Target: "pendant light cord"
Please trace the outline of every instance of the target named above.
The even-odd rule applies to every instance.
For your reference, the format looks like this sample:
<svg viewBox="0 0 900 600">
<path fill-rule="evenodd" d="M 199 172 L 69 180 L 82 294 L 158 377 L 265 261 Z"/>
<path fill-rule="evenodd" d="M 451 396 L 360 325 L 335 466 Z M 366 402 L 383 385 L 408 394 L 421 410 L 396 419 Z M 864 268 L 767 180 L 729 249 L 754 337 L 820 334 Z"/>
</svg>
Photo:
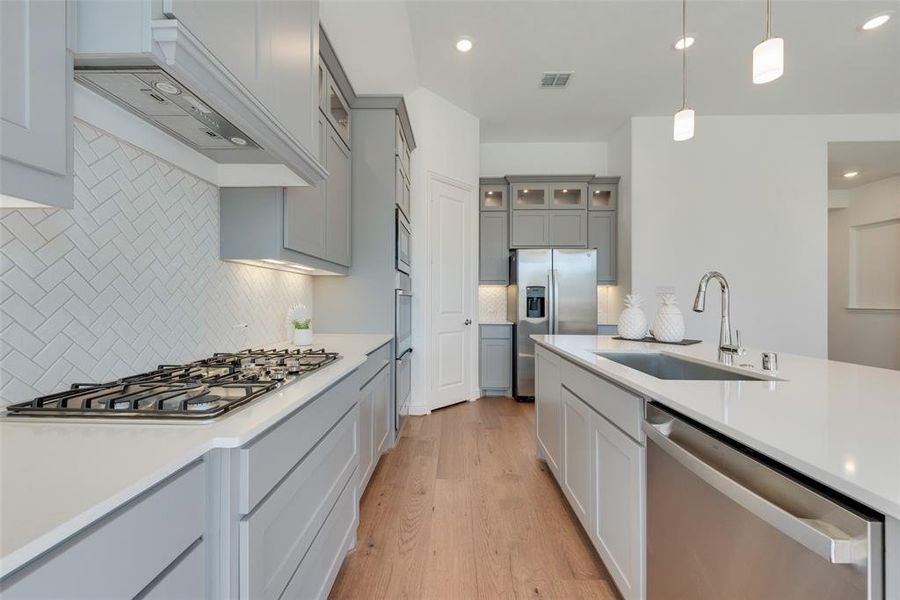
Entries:
<svg viewBox="0 0 900 600">
<path fill-rule="evenodd" d="M 683 61 L 683 100 L 682 109 L 686 109 L 687 105 L 686 100 L 687 94 L 686 90 L 687 86 L 687 51 L 688 51 L 686 39 L 686 4 L 687 0 L 682 0 L 682 43 L 683 47 L 682 51 Z"/>
<path fill-rule="evenodd" d="M 772 4 L 772 0 L 767 0 L 766 23 L 766 40 L 771 39 L 771 18 Z"/>
</svg>

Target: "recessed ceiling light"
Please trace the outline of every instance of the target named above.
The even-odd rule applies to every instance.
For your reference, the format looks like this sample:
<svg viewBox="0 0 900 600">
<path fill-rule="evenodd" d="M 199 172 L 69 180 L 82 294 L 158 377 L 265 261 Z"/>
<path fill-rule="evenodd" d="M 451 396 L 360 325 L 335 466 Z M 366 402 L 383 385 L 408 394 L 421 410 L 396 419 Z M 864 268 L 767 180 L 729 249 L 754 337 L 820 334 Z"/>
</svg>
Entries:
<svg viewBox="0 0 900 600">
<path fill-rule="evenodd" d="M 456 49 L 461 52 L 467 52 L 471 50 L 473 46 L 473 44 L 471 40 L 467 38 L 460 38 L 456 43 Z"/>
<path fill-rule="evenodd" d="M 172 84 L 166 81 L 156 81 L 152 85 L 157 89 L 167 94 L 172 95 L 177 95 L 181 93 L 181 90 Z"/>
<path fill-rule="evenodd" d="M 682 50 L 690 47 L 695 43 L 695 38 L 691 36 L 687 36 L 678 39 L 674 44 L 674 48 L 677 50 Z"/>
<path fill-rule="evenodd" d="M 230 141 L 235 144 L 239 146 L 243 146 L 247 145 L 247 141 L 243 138 L 235 136 L 230 138 Z"/>
<path fill-rule="evenodd" d="M 860 28 L 865 31 L 869 31 L 878 28 L 885 24 L 891 19 L 891 15 L 887 13 L 884 13 L 871 18 L 866 21 Z"/>
<path fill-rule="evenodd" d="M 849 179 L 858 176 L 859 172 L 857 171 L 848 171 L 843 174 L 843 177 Z"/>
</svg>

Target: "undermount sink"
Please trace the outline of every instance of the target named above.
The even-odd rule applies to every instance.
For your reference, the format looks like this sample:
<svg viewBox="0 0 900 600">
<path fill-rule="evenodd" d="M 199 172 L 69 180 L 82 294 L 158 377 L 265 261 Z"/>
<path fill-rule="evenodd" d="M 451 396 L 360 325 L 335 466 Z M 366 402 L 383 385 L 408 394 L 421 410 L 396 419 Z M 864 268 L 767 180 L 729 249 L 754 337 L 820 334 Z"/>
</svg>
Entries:
<svg viewBox="0 0 900 600">
<path fill-rule="evenodd" d="M 652 352 L 594 352 L 599 356 L 660 379 L 669 380 L 705 380 L 728 381 L 734 380 L 767 381 L 771 378 L 747 372 L 742 372 L 711 366 L 665 354 Z"/>
</svg>

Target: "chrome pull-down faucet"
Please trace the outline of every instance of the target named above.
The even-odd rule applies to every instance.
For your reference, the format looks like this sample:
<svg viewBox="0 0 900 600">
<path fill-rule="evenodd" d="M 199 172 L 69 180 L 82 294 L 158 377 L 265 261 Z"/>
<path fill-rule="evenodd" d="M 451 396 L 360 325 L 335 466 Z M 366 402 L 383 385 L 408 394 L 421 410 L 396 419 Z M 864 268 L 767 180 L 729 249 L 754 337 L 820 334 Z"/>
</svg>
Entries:
<svg viewBox="0 0 900 600">
<path fill-rule="evenodd" d="M 728 282 L 720 272 L 710 271 L 703 275 L 699 283 L 693 306 L 694 312 L 704 312 L 705 308 L 706 296 L 708 283 L 712 279 L 718 282 L 721 288 L 721 318 L 719 348 L 722 353 L 743 355 L 744 349 L 741 345 L 739 331 L 737 344 L 733 344 L 730 323 L 730 292 Z"/>
</svg>

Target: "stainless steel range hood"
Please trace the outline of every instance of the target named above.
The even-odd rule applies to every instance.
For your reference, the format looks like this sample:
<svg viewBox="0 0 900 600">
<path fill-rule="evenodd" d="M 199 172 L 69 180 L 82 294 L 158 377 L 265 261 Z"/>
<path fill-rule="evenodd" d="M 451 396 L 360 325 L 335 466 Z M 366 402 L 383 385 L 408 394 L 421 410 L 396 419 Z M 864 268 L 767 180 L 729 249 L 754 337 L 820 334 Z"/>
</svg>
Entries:
<svg viewBox="0 0 900 600">
<path fill-rule="evenodd" d="M 199 99 L 191 92 L 160 68 L 145 68 L 119 69 L 78 68 L 75 73 L 75 79 L 177 138 L 187 145 L 213 159 L 227 159 L 223 151 L 240 154 L 237 158 L 243 162 L 252 162 L 251 153 L 256 154 L 262 150 L 250 137 Z"/>
<path fill-rule="evenodd" d="M 75 80 L 166 132 L 217 163 L 230 164 L 264 164 L 283 165 L 308 184 L 315 184 L 328 174 L 313 152 L 295 139 L 261 102 L 177 19 L 146 18 L 139 3 L 122 3 L 123 15 L 108 12 L 105 2 L 81 2 L 78 7 L 78 39 L 75 57 Z M 124 36 L 116 34 L 117 26 L 126 29 L 140 28 L 141 34 Z"/>
</svg>

